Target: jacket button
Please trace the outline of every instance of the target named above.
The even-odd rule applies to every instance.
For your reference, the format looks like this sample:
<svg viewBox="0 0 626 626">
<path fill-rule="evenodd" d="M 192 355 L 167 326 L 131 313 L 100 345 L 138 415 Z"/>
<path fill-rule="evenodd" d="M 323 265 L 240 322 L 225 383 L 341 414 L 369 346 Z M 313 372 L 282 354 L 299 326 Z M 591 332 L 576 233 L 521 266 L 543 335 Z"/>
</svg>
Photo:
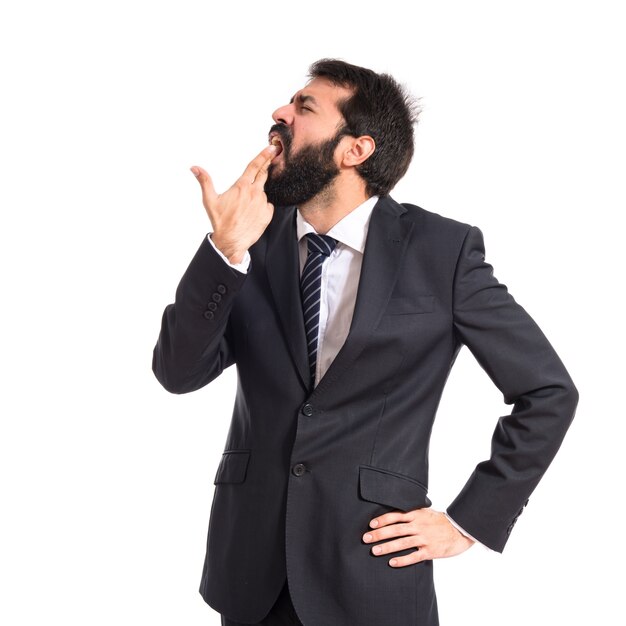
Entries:
<svg viewBox="0 0 626 626">
<path fill-rule="evenodd" d="M 215 292 L 216 293 L 213 293 L 211 297 L 213 301 L 214 301 L 218 303 L 221 301 L 222 297 L 219 293 Z"/>
<path fill-rule="evenodd" d="M 301 476 L 306 472 L 306 467 L 303 463 L 299 463 L 295 465 L 294 465 L 292 469 L 292 473 L 296 476 L 300 477 Z"/>
<path fill-rule="evenodd" d="M 223 284 L 219 284 L 217 287 L 217 292 L 223 295 L 226 293 L 227 289 L 225 285 Z"/>
<path fill-rule="evenodd" d="M 212 301 L 208 303 L 207 307 L 210 311 L 214 311 L 216 310 L 218 305 L 217 304 L 217 303 Z"/>
<path fill-rule="evenodd" d="M 312 405 L 308 403 L 306 403 L 302 408 L 302 412 L 305 416 L 309 417 L 313 415 L 314 410 Z"/>
<path fill-rule="evenodd" d="M 212 320 L 214 318 L 214 314 L 212 311 L 208 310 L 203 313 L 204 318 L 208 320 Z"/>
</svg>

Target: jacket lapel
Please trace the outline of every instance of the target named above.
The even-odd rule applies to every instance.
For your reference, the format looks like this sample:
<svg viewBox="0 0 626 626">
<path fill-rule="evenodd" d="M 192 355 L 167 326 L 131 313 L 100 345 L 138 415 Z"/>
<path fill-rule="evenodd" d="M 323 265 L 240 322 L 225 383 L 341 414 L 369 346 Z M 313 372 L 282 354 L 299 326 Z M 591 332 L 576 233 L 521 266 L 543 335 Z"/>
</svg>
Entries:
<svg viewBox="0 0 626 626">
<path fill-rule="evenodd" d="M 310 389 L 310 379 L 306 338 L 299 286 L 300 278 L 299 257 L 296 227 L 296 207 L 281 208 L 275 210 L 283 212 L 277 218 L 268 234 L 266 261 L 267 276 L 270 287 L 292 357 L 305 389 Z"/>
<path fill-rule="evenodd" d="M 389 197 L 380 199 L 375 206 L 370 219 L 354 312 L 349 333 L 343 346 L 313 392 L 311 399 L 324 393 L 356 359 L 365 347 L 370 336 L 383 314 L 395 285 L 399 269 L 404 256 L 413 226 L 413 222 L 400 219 L 407 210 Z"/>
<path fill-rule="evenodd" d="M 387 196 L 379 200 L 373 209 L 368 230 L 354 312 L 349 332 L 344 344 L 312 394 L 312 398 L 326 391 L 354 361 L 366 346 L 369 337 L 381 318 L 393 290 L 414 223 L 400 218 L 407 210 Z M 310 390 L 310 378 L 306 340 L 299 288 L 300 269 L 295 215 L 295 207 L 277 209 L 283 212 L 274 223 L 268 233 L 266 260 L 267 276 L 291 354 L 305 389 Z"/>
</svg>

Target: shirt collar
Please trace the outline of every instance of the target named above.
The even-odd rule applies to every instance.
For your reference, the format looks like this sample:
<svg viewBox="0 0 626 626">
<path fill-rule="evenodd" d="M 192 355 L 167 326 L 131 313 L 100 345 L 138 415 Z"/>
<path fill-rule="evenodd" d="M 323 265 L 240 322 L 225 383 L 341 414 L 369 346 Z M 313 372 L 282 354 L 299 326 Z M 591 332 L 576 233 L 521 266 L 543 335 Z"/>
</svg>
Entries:
<svg viewBox="0 0 626 626">
<path fill-rule="evenodd" d="M 359 252 L 364 253 L 365 245 L 371 214 L 374 207 L 379 198 L 376 196 L 372 196 L 354 209 L 333 226 L 325 235 L 329 236 Z M 298 208 L 297 213 L 297 235 L 299 242 L 308 232 L 317 233 L 312 225 L 305 221 Z"/>
</svg>

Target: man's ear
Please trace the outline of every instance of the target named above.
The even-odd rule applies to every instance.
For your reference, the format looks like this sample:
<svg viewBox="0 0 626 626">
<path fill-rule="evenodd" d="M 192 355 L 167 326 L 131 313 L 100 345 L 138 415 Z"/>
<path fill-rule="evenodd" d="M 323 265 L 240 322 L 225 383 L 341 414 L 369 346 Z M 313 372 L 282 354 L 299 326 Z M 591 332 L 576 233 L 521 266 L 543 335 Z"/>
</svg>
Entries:
<svg viewBox="0 0 626 626">
<path fill-rule="evenodd" d="M 369 158 L 373 153 L 376 147 L 375 142 L 371 136 L 364 135 L 359 137 L 352 137 L 348 136 L 343 138 L 342 142 L 346 142 L 343 146 L 341 166 L 349 167 L 358 166 Z"/>
</svg>

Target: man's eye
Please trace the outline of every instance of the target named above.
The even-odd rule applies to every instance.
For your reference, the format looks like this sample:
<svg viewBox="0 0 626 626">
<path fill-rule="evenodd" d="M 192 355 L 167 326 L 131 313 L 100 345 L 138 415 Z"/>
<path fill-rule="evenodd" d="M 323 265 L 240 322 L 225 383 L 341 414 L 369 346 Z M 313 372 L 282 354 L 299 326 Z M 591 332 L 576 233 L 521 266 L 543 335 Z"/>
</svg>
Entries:
<svg viewBox="0 0 626 626">
<path fill-rule="evenodd" d="M 310 108 L 306 106 L 302 106 L 301 109 L 307 111 L 312 112 L 312 108 L 311 110 Z"/>
</svg>

